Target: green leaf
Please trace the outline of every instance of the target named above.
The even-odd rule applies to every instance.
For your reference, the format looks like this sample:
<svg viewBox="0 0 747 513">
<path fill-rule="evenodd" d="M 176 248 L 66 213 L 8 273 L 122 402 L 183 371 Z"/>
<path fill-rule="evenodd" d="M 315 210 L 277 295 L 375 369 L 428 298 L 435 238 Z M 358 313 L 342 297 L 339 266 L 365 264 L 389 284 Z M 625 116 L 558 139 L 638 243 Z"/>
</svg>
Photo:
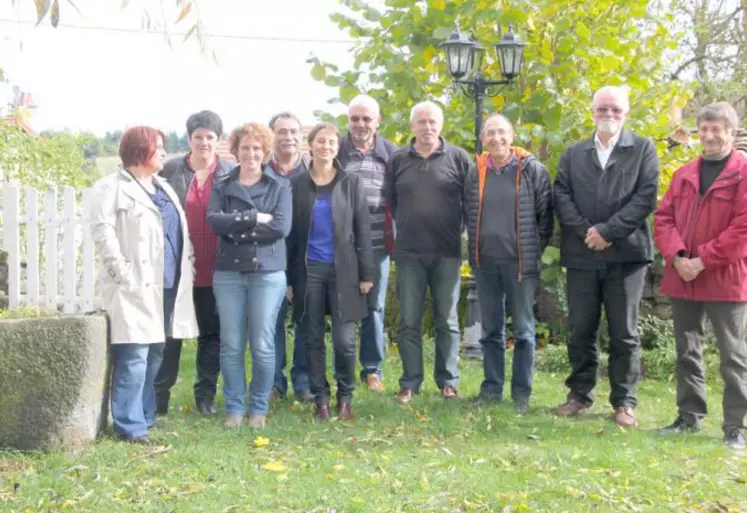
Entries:
<svg viewBox="0 0 747 513">
<path fill-rule="evenodd" d="M 591 32 L 587 26 L 581 21 L 577 21 L 575 29 L 576 34 L 581 40 L 585 41 L 589 41 L 591 37 Z"/>
<path fill-rule="evenodd" d="M 325 67 L 320 64 L 317 64 L 313 66 L 311 70 L 311 74 L 314 79 L 318 81 L 322 81 L 325 79 L 326 73 Z"/>
</svg>

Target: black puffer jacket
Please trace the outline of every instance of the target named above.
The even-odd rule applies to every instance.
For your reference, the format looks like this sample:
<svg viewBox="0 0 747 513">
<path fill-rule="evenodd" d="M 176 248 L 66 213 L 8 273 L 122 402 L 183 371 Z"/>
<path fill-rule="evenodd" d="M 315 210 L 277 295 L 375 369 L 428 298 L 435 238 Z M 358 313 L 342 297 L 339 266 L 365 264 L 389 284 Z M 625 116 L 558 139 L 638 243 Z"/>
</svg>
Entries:
<svg viewBox="0 0 747 513">
<path fill-rule="evenodd" d="M 518 199 L 516 206 L 517 234 L 518 278 L 539 276 L 540 268 L 540 258 L 552 235 L 553 225 L 552 193 L 549 174 L 545 166 L 524 149 L 513 147 L 514 153 L 520 164 L 520 171 L 517 175 Z M 470 265 L 476 270 L 480 263 L 479 242 L 479 230 L 481 221 L 481 212 L 485 178 L 488 172 L 487 159 L 488 154 L 484 153 L 478 159 L 477 168 L 470 172 L 466 186 Z"/>
</svg>

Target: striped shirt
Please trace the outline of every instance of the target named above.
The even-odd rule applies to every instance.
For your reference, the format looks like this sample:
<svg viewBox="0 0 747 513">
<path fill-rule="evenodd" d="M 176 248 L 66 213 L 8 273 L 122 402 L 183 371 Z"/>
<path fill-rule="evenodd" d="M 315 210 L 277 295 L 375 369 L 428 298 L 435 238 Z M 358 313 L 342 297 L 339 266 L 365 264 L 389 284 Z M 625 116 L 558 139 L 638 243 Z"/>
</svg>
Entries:
<svg viewBox="0 0 747 513">
<path fill-rule="evenodd" d="M 369 208 L 371 223 L 371 237 L 372 247 L 375 252 L 385 250 L 386 206 L 385 185 L 386 167 L 385 163 L 374 157 L 373 151 L 364 154 L 353 147 L 348 152 L 349 161 L 345 169 L 346 172 L 358 174 L 364 186 L 366 204 Z"/>
</svg>

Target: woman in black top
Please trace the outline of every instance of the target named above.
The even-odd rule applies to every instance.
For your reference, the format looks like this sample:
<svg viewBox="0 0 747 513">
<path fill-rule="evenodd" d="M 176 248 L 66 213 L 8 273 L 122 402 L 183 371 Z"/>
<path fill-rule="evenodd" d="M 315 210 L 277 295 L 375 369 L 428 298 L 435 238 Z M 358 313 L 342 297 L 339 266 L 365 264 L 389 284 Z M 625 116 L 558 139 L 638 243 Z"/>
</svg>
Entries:
<svg viewBox="0 0 747 513">
<path fill-rule="evenodd" d="M 316 417 L 323 421 L 329 420 L 330 386 L 326 378 L 325 333 L 325 315 L 328 310 L 331 314 L 337 378 L 337 415 L 342 420 L 352 419 L 351 399 L 355 384 L 355 322 L 367 315 L 367 295 L 372 287 L 375 274 L 371 244 L 369 214 L 365 201 L 363 184 L 357 175 L 344 172 L 336 162 L 340 136 L 338 130 L 330 123 L 321 123 L 312 129 L 308 137 L 313 159 L 310 171 L 292 179 L 293 203 L 293 219 L 291 233 L 287 240 L 288 252 L 288 296 L 293 302 L 295 320 L 301 322 L 307 338 L 310 390 L 316 401 Z"/>
</svg>

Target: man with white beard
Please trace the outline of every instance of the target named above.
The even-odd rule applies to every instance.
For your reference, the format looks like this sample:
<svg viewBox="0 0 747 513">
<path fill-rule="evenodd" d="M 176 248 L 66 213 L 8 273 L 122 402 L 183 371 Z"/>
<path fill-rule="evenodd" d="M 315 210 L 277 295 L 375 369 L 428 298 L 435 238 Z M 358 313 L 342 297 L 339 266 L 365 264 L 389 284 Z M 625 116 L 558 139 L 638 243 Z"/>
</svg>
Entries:
<svg viewBox="0 0 747 513">
<path fill-rule="evenodd" d="M 592 114 L 596 127 L 594 136 L 567 149 L 559 163 L 554 186 L 555 207 L 561 226 L 561 264 L 567 268 L 567 288 L 570 334 L 567 346 L 572 371 L 565 383 L 569 390 L 566 402 L 555 410 L 558 416 L 575 417 L 592 406 L 599 362 L 596 340 L 603 305 L 606 315 L 609 337 L 609 356 L 610 402 L 614 410 L 614 421 L 623 428 L 636 426 L 636 386 L 640 373 L 640 343 L 638 331 L 638 312 L 648 266 L 653 259 L 653 247 L 647 219 L 656 207 L 659 170 L 658 158 L 653 143 L 622 127 L 630 109 L 627 90 L 621 87 L 605 86 L 593 95 Z"/>
</svg>

